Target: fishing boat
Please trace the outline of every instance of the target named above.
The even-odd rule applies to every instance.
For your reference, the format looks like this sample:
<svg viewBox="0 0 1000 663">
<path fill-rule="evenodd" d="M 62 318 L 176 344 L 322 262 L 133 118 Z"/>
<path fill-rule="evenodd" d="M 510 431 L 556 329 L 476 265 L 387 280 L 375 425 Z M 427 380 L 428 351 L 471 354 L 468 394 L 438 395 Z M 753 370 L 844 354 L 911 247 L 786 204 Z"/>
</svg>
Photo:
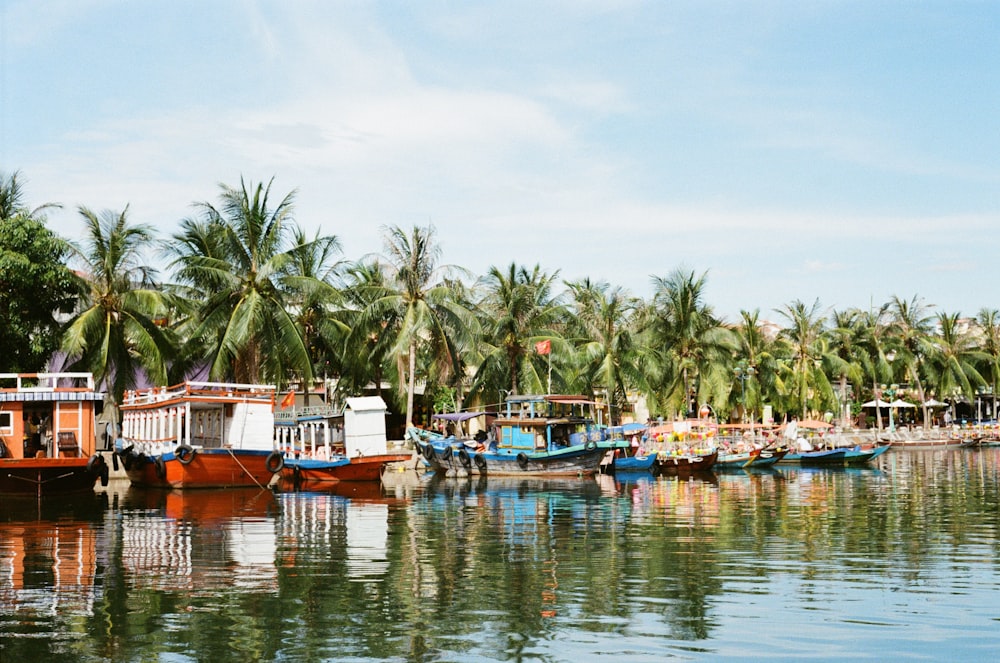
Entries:
<svg viewBox="0 0 1000 663">
<path fill-rule="evenodd" d="M 752 450 L 741 452 L 719 452 L 714 468 L 722 470 L 733 469 L 742 469 L 753 465 L 761 454 L 762 449 L 752 449 Z"/>
<path fill-rule="evenodd" d="M 505 409 L 493 423 L 494 438 L 480 450 L 471 453 L 465 447 L 458 450 L 459 461 L 467 471 L 494 476 L 574 476 L 595 474 L 601 461 L 608 449 L 597 444 L 604 434 L 594 421 L 583 413 L 584 408 L 600 405 L 583 396 L 561 395 L 512 395 L 506 400 Z"/>
<path fill-rule="evenodd" d="M 120 408 L 123 417 L 121 437 L 115 442 L 116 455 L 122 462 L 129 480 L 137 487 L 176 488 L 217 488 L 267 486 L 284 465 L 284 457 L 274 444 L 274 420 L 275 386 L 268 385 L 187 381 L 179 385 L 126 392 Z"/>
<path fill-rule="evenodd" d="M 41 497 L 93 491 L 97 480 L 106 486 L 109 478 L 109 468 L 103 456 L 97 452 L 96 417 L 103 408 L 104 394 L 95 390 L 94 379 L 91 373 L 0 373 L 0 494 Z"/>
<path fill-rule="evenodd" d="M 783 463 L 795 463 L 803 465 L 818 466 L 842 466 L 845 462 L 848 448 L 834 448 L 809 451 L 790 451 L 778 462 Z"/>
<path fill-rule="evenodd" d="M 718 454 L 717 449 L 708 452 L 686 451 L 680 451 L 676 453 L 662 453 L 657 455 L 657 465 L 659 473 L 666 475 L 685 475 L 696 473 L 708 472 L 712 470 L 717 462 Z"/>
<path fill-rule="evenodd" d="M 764 448 L 750 466 L 752 468 L 757 469 L 765 467 L 772 467 L 783 459 L 789 453 L 789 449 L 785 448 L 774 449 Z"/>
<path fill-rule="evenodd" d="M 649 442 L 657 457 L 656 467 L 659 473 L 670 475 L 685 475 L 708 472 L 714 467 L 718 459 L 719 451 L 716 445 L 717 426 L 710 421 L 700 419 L 675 421 L 651 427 L 649 431 Z"/>
<path fill-rule="evenodd" d="M 326 405 L 302 408 L 275 414 L 275 435 L 278 447 L 284 457 L 281 475 L 283 487 L 298 490 L 325 490 L 326 485 L 345 481 L 379 481 L 386 466 L 391 463 L 407 461 L 413 457 L 411 453 L 390 453 L 388 449 L 385 422 L 387 406 L 381 397 L 347 398 L 342 412 Z"/>
<path fill-rule="evenodd" d="M 628 423 L 608 428 L 604 437 L 598 441 L 598 446 L 607 449 L 605 456 L 601 463 L 601 472 L 610 474 L 645 473 L 653 471 L 656 466 L 656 453 L 647 451 L 644 445 L 644 441 L 648 427 L 644 424 L 634 423 Z"/>
<path fill-rule="evenodd" d="M 861 465 L 869 463 L 875 459 L 889 451 L 892 445 L 884 444 L 884 445 L 865 447 L 858 445 L 847 450 L 844 458 L 846 465 Z"/>
<path fill-rule="evenodd" d="M 457 413 L 435 413 L 432 418 L 441 426 L 442 430 L 430 430 L 414 427 L 408 429 L 407 436 L 412 442 L 418 454 L 428 468 L 441 473 L 458 475 L 478 471 L 478 466 L 474 471 L 472 459 L 474 454 L 496 444 L 492 427 L 486 421 L 474 436 L 469 436 L 462 430 L 462 426 L 471 420 L 481 417 L 496 417 L 496 412 L 476 411 L 468 411 Z"/>
</svg>

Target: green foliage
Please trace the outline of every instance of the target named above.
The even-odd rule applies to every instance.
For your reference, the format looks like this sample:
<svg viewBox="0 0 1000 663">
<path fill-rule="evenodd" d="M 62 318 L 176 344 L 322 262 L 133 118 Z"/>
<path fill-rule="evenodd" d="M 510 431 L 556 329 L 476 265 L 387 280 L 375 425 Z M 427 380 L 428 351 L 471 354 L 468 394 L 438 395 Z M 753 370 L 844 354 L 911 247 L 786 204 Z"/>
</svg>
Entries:
<svg viewBox="0 0 1000 663">
<path fill-rule="evenodd" d="M 59 314 L 66 314 L 72 310 L 78 290 L 75 286 L 72 273 L 66 266 L 67 249 L 64 242 L 47 228 L 44 222 L 23 211 L 19 211 L 7 218 L 0 218 L 0 372 L 31 372 L 41 370 L 58 347 L 60 340 Z"/>
</svg>

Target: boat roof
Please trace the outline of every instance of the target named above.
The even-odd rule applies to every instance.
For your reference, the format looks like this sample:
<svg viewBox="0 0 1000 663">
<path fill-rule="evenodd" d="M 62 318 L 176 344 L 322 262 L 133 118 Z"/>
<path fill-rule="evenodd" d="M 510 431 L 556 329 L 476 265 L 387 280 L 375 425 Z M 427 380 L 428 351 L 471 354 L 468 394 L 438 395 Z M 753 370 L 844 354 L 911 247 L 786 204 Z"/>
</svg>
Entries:
<svg viewBox="0 0 1000 663">
<path fill-rule="evenodd" d="M 463 422 L 480 416 L 489 415 L 495 415 L 495 413 L 484 411 L 468 411 L 470 412 L 448 413 L 433 414 L 431 418 L 455 422 Z"/>
<path fill-rule="evenodd" d="M 345 410 L 349 409 L 356 412 L 367 411 L 374 411 L 379 410 L 384 411 L 388 409 L 386 404 L 380 396 L 366 396 L 364 397 L 350 397 L 345 400 Z"/>
</svg>

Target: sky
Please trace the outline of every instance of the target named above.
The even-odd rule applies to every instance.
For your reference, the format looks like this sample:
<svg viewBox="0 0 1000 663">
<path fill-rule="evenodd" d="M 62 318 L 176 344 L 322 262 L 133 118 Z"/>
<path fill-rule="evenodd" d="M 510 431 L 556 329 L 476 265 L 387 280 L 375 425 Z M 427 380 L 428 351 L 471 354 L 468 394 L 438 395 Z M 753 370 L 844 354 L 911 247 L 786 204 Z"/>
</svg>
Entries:
<svg viewBox="0 0 1000 663">
<path fill-rule="evenodd" d="M 220 187 L 271 181 L 274 201 L 295 192 L 295 220 L 309 232 L 337 235 L 347 260 L 382 251 L 385 227 L 434 226 L 443 261 L 483 276 L 492 266 L 537 265 L 565 280 L 603 281 L 649 299 L 655 279 L 679 269 L 706 277 L 705 303 L 731 322 L 745 309 L 781 323 L 780 310 L 796 300 L 838 310 L 917 298 L 937 311 L 967 315 L 1000 306 L 1000 54 L 996 37 L 1000 3 L 954 0 L 907 2 L 629 0 L 360 2 L 231 0 L 154 2 L 98 0 L 0 0 L 0 171 L 20 173 L 28 205 L 63 204 L 47 214 L 50 229 L 78 241 L 84 229 L 77 207 L 121 212 L 169 237 L 200 202 L 218 202 Z"/>
</svg>

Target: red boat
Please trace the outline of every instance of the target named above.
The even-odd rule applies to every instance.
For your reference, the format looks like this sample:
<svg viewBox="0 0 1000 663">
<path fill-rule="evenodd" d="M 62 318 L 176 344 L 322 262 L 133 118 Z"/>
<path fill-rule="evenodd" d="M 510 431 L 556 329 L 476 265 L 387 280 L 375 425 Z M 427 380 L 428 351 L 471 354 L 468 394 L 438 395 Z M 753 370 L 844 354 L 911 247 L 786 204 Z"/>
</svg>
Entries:
<svg viewBox="0 0 1000 663">
<path fill-rule="evenodd" d="M 323 490 L 331 484 L 343 481 L 379 481 L 386 465 L 412 459 L 412 453 L 389 453 L 387 446 L 385 420 L 387 406 L 380 397 L 347 398 L 342 413 L 327 405 L 297 409 L 293 406 L 290 411 L 279 412 L 275 421 L 275 436 L 284 454 L 284 461 L 281 473 L 283 486 L 296 490 Z"/>
<path fill-rule="evenodd" d="M 718 458 L 718 451 L 714 450 L 709 453 L 700 454 L 696 453 L 687 453 L 676 455 L 669 454 L 659 455 L 657 459 L 657 466 L 661 474 L 670 475 L 683 475 L 711 471 Z"/>
<path fill-rule="evenodd" d="M 199 382 L 188 381 L 180 385 L 127 393 L 120 408 L 123 416 L 122 437 L 116 443 L 116 450 L 133 485 L 145 487 L 186 488 L 266 487 L 282 468 L 285 459 L 274 443 L 274 412 L 275 387 L 269 385 Z"/>
<path fill-rule="evenodd" d="M 0 494 L 41 497 L 93 491 L 96 480 L 107 486 L 108 467 L 102 455 L 96 452 L 95 417 L 102 410 L 104 394 L 95 391 L 92 373 L 10 373 L 0 375 Z"/>
</svg>

